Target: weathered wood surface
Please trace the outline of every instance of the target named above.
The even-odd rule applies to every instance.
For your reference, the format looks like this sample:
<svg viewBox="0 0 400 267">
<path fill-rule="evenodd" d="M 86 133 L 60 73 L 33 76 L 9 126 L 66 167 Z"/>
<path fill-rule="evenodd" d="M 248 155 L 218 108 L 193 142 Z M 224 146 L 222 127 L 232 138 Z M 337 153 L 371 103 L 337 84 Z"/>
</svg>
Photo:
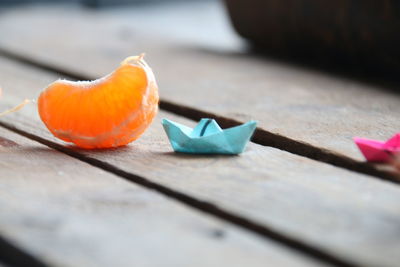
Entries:
<svg viewBox="0 0 400 267">
<path fill-rule="evenodd" d="M 228 30 L 227 17 L 224 20 L 220 4 L 208 2 L 166 6 L 143 6 L 132 9 L 114 9 L 110 11 L 92 12 L 72 7 L 24 8 L 8 12 L 0 17 L 0 48 L 88 77 L 99 77 L 111 71 L 122 58 L 144 51 L 148 53 L 148 59 L 157 74 L 162 99 L 170 101 L 242 121 L 255 118 L 265 130 L 360 160 L 363 158 L 352 141 L 353 135 L 384 140 L 399 130 L 400 96 L 378 87 L 305 69 L 247 55 L 240 44 Z"/>
<path fill-rule="evenodd" d="M 400 189 L 397 185 L 334 167 L 272 148 L 251 144 L 243 155 L 234 157 L 212 156 L 188 156 L 173 153 L 160 124 L 160 117 L 167 117 L 192 126 L 195 122 L 162 111 L 157 119 L 141 139 L 123 148 L 105 151 L 92 151 L 76 150 L 82 154 L 109 163 L 121 169 L 144 177 L 149 180 L 195 197 L 200 200 L 210 202 L 225 210 L 248 218 L 259 224 L 265 225 L 274 230 L 328 252 L 338 257 L 367 266 L 396 266 L 400 259 L 400 211 L 398 204 L 400 200 Z M 1 109 L 26 97 L 35 97 L 42 87 L 54 80 L 57 76 L 1 58 L 0 69 L 4 97 L 0 104 Z M 18 113 L 0 119 L 27 132 L 41 136 L 58 143 L 62 143 L 51 136 L 40 121 L 34 105 L 30 105 Z"/>
<path fill-rule="evenodd" d="M 11 132 L 0 128 L 0 234 L 6 237 L 52 266 L 220 266 L 263 266 L 267 263 L 273 266 L 319 266 L 323 265 L 273 243 L 226 223 L 189 209 L 165 197 L 125 181 L 120 178 Z"/>
</svg>

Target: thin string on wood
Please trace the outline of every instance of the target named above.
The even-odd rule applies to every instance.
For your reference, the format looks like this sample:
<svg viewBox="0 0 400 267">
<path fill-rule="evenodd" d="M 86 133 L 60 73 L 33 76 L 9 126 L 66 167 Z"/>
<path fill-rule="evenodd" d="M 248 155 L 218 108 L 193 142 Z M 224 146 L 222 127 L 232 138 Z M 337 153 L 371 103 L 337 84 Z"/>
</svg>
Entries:
<svg viewBox="0 0 400 267">
<path fill-rule="evenodd" d="M 11 108 L 0 113 L 0 117 L 7 115 L 7 114 L 15 112 L 21 109 L 26 105 L 29 103 L 34 102 L 35 102 L 35 100 L 29 99 L 24 99 L 23 102 L 22 102 L 14 107 Z M 2 89 L 0 86 L 0 98 L 2 94 Z"/>
</svg>

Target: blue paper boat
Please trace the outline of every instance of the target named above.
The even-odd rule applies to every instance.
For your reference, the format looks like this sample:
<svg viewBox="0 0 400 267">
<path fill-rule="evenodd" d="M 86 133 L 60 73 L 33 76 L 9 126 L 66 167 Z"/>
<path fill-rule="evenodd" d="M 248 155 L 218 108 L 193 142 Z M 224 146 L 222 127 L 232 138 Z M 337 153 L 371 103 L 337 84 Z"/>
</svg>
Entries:
<svg viewBox="0 0 400 267">
<path fill-rule="evenodd" d="M 250 121 L 242 125 L 222 130 L 214 119 L 203 118 L 194 129 L 185 126 L 167 119 L 163 119 L 162 123 L 174 151 L 179 152 L 197 154 L 238 154 L 242 152 L 256 129 L 257 121 Z"/>
</svg>

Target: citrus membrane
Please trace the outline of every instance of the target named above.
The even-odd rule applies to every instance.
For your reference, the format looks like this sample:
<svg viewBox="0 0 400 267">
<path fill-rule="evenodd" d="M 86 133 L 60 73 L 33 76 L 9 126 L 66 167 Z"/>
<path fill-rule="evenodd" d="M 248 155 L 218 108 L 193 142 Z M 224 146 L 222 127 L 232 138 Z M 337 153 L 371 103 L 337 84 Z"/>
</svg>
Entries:
<svg viewBox="0 0 400 267">
<path fill-rule="evenodd" d="M 73 143 L 79 147 L 91 149 L 96 148 L 111 148 L 125 145 L 137 139 L 150 125 L 158 111 L 158 89 L 153 72 L 143 58 L 144 54 L 126 58 L 116 70 L 102 78 L 92 81 L 79 81 L 57 80 L 42 91 L 38 99 L 38 110 L 41 119 L 52 134 L 63 141 Z"/>
</svg>

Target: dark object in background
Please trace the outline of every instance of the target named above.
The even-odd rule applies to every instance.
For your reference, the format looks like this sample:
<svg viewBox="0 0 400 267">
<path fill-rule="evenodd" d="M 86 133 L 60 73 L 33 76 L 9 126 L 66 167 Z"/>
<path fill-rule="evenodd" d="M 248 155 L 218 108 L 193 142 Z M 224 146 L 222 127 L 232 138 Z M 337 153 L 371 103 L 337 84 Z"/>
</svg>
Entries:
<svg viewBox="0 0 400 267">
<path fill-rule="evenodd" d="M 286 58 L 291 58 L 313 63 L 334 64 L 370 72 L 379 72 L 385 75 L 390 75 L 400 80 L 400 0 L 260 0 L 225 0 L 229 12 L 234 26 L 238 33 L 252 42 L 270 54 Z"/>
</svg>

